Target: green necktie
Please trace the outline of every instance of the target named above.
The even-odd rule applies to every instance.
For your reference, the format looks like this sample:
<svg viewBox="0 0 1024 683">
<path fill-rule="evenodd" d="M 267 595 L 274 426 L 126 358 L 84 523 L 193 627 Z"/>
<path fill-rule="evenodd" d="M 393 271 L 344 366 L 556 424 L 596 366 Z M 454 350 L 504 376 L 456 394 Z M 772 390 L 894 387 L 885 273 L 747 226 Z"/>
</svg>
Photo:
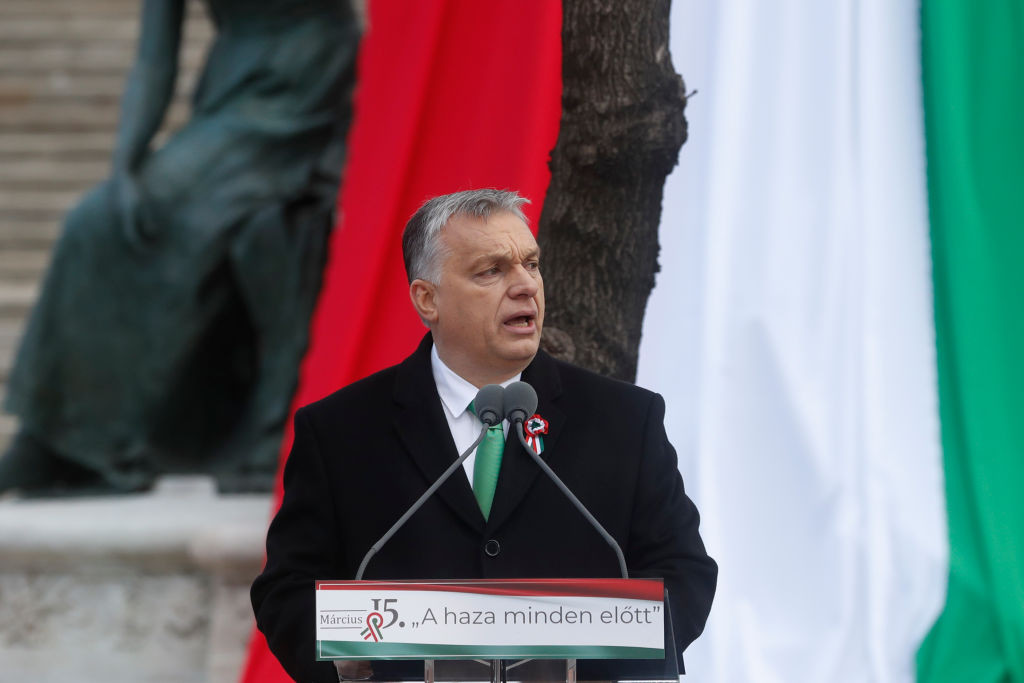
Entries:
<svg viewBox="0 0 1024 683">
<path fill-rule="evenodd" d="M 497 483 L 505 443 L 503 427 L 500 422 L 496 425 L 488 428 L 486 434 L 477 448 L 474 465 L 473 488 L 476 499 L 485 519 L 488 519 Z M 471 401 L 468 409 L 476 416 L 474 405 Z"/>
</svg>

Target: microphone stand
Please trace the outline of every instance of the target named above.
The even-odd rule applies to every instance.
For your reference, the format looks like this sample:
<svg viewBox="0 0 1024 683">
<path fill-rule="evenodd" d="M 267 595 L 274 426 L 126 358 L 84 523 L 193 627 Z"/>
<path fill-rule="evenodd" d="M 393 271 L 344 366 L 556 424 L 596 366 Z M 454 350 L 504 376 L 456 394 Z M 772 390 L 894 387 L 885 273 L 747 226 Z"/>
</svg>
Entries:
<svg viewBox="0 0 1024 683">
<path fill-rule="evenodd" d="M 364 557 L 355 576 L 355 580 L 361 580 L 367 565 L 370 560 L 391 538 L 440 486 L 444 484 L 450 477 L 476 449 L 479 444 L 483 439 L 490 426 L 485 422 L 479 435 L 469 448 L 456 460 L 444 472 L 391 527 L 368 551 Z"/>
<path fill-rule="evenodd" d="M 517 435 L 522 446 L 544 473 L 548 476 L 602 537 L 615 552 L 622 578 L 628 579 L 628 571 L 622 550 L 618 543 L 605 529 L 568 487 L 561 480 L 548 465 L 533 449 L 527 442 L 524 436 L 522 426 L 525 419 L 518 413 L 514 418 L 512 428 Z"/>
</svg>

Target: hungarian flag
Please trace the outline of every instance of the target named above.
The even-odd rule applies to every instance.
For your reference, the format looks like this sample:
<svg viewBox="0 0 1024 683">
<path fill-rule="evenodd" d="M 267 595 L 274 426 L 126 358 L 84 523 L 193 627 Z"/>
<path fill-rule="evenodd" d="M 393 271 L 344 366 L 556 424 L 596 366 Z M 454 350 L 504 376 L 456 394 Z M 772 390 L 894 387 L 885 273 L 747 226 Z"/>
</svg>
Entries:
<svg viewBox="0 0 1024 683">
<path fill-rule="evenodd" d="M 401 252 L 401 235 L 406 221 L 425 200 L 440 194 L 484 187 L 517 190 L 533 203 L 523 208 L 535 231 L 549 179 L 547 162 L 557 139 L 561 102 L 561 7 L 559 2 L 507 0 L 480 2 L 457 0 L 390 1 L 368 2 L 367 30 L 359 49 L 354 114 L 340 196 L 338 223 L 332 237 L 323 287 L 311 327 L 311 341 L 301 371 L 294 408 L 313 402 L 352 382 L 404 359 L 427 332 L 411 306 Z M 241 681 L 248 683 L 283 683 L 290 680 L 271 654 L 261 633 L 254 632 Z M 292 435 L 288 432 L 282 454 L 289 452 Z"/>
<path fill-rule="evenodd" d="M 1024 5 L 1018 0 L 839 1 L 675 1 L 670 48 L 693 96 L 687 108 L 690 136 L 665 192 L 660 271 L 644 323 L 638 381 L 667 397 L 669 429 L 689 491 L 702 512 L 702 535 L 720 567 L 718 590 L 705 633 L 686 652 L 693 680 L 721 683 L 877 682 L 1004 683 L 1024 681 Z"/>
</svg>

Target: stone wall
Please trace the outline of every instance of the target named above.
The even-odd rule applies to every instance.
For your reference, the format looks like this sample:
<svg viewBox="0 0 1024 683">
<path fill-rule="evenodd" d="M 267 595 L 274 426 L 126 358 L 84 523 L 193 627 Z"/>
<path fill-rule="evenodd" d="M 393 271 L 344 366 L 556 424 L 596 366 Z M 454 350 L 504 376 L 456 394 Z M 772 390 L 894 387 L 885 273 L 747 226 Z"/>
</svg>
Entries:
<svg viewBox="0 0 1024 683">
<path fill-rule="evenodd" d="M 253 620 L 247 590 L 262 563 L 263 541 L 271 500 L 267 495 L 218 496 L 211 481 L 200 478 L 167 478 L 149 495 L 55 501 L 0 501 L 0 683 L 158 683 L 232 683 L 237 682 Z"/>
</svg>

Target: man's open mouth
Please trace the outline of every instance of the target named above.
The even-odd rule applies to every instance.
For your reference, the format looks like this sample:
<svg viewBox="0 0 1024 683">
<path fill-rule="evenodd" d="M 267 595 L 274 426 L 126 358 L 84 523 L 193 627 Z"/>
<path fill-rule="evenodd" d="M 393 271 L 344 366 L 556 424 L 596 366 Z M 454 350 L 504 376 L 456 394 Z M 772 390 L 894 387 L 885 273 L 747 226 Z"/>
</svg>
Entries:
<svg viewBox="0 0 1024 683">
<path fill-rule="evenodd" d="M 534 319 L 534 315 L 523 315 L 507 319 L 504 324 L 511 327 L 521 327 L 526 328 L 532 326 Z"/>
</svg>

